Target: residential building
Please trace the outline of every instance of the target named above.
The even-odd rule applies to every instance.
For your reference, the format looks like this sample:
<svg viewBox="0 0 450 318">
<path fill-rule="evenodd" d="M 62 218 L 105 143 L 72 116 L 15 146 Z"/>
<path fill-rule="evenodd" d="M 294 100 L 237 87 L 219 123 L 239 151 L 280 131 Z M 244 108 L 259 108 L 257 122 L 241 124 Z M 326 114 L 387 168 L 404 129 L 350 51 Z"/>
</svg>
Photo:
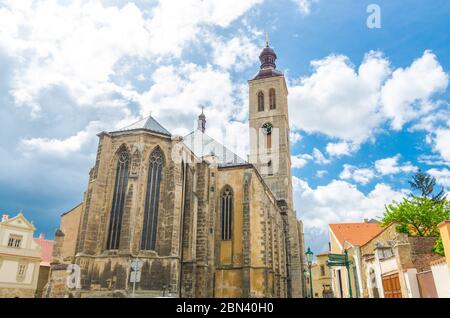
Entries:
<svg viewBox="0 0 450 318">
<path fill-rule="evenodd" d="M 365 220 L 364 222 L 356 223 L 342 223 L 329 225 L 330 241 L 330 253 L 337 254 L 343 254 L 346 249 L 349 259 L 352 263 L 348 272 L 345 266 L 331 268 L 331 285 L 335 298 L 350 298 L 348 297 L 358 298 L 363 295 L 361 275 L 358 274 L 361 263 L 360 251 L 359 247 L 365 244 L 384 229 L 376 222 Z"/>
<path fill-rule="evenodd" d="M 333 293 L 331 287 L 331 271 L 329 267 L 328 267 L 326 263 L 328 259 L 328 252 L 327 252 L 316 255 L 316 263 L 312 267 L 312 284 L 315 298 L 333 298 Z"/>
<path fill-rule="evenodd" d="M 445 256 L 441 258 L 430 263 L 437 295 L 440 298 L 450 298 L 450 220 L 447 220 L 438 225 L 440 232 L 444 248 Z"/>
<path fill-rule="evenodd" d="M 3 214 L 0 224 L 0 298 L 34 298 L 37 287 L 41 258 L 41 247 L 35 242 L 33 238 L 35 226 L 27 220 L 20 211 L 15 217 L 9 218 L 8 214 Z"/>
</svg>

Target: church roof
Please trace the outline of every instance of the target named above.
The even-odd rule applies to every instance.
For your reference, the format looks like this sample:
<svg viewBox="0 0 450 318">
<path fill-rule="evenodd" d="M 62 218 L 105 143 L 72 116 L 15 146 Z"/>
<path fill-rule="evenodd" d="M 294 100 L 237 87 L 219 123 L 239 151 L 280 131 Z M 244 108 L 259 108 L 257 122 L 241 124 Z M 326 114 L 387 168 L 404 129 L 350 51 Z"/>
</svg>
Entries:
<svg viewBox="0 0 450 318">
<path fill-rule="evenodd" d="M 161 134 L 169 136 L 171 136 L 171 133 L 166 129 L 151 116 L 149 116 L 145 118 L 121 129 L 119 131 L 124 132 L 122 131 L 141 130 L 147 130 Z"/>
<path fill-rule="evenodd" d="M 199 158 L 210 157 L 214 157 L 219 167 L 226 167 L 243 165 L 248 163 L 223 145 L 218 142 L 211 137 L 199 130 L 195 130 L 183 138 L 184 144 Z"/>
</svg>

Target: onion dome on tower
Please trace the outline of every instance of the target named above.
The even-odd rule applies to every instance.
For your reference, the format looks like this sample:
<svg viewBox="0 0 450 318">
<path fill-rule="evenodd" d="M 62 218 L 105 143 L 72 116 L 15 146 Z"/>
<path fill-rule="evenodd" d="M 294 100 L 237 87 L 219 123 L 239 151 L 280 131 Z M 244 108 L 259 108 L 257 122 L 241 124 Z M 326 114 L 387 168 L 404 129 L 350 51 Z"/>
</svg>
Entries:
<svg viewBox="0 0 450 318">
<path fill-rule="evenodd" d="M 262 51 L 259 57 L 261 64 L 260 69 L 256 76 L 255 75 L 254 80 L 270 77 L 279 76 L 283 76 L 282 72 L 277 70 L 275 62 L 277 58 L 277 56 L 274 50 L 269 46 L 269 42 L 267 38 L 266 42 L 266 46 Z"/>
</svg>

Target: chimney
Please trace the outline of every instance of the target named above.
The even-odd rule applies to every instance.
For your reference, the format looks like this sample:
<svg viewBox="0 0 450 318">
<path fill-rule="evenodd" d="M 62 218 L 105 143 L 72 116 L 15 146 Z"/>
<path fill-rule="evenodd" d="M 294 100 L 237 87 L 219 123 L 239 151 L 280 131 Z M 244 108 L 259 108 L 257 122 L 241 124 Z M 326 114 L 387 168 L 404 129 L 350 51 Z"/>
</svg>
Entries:
<svg viewBox="0 0 450 318">
<path fill-rule="evenodd" d="M 3 214 L 2 217 L 2 222 L 3 222 L 9 219 L 9 218 L 8 214 Z"/>
<path fill-rule="evenodd" d="M 45 234 L 44 233 L 40 233 L 39 238 L 39 239 L 44 240 L 45 238 Z"/>
</svg>

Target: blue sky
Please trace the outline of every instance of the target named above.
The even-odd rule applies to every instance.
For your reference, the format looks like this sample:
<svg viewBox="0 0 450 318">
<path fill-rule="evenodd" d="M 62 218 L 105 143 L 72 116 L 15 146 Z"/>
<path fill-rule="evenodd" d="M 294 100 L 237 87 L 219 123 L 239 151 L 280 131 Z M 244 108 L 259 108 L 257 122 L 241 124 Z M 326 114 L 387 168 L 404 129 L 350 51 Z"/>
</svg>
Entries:
<svg viewBox="0 0 450 318">
<path fill-rule="evenodd" d="M 442 187 L 450 189 L 450 129 L 448 76 L 450 69 L 450 4 L 445 0 L 424 1 L 412 0 L 367 1 L 363 0 L 311 0 L 183 1 L 26 1 L 0 1 L 0 153 L 2 160 L 0 171 L 0 212 L 14 214 L 21 210 L 36 224 L 37 230 L 51 237 L 59 222 L 59 215 L 79 203 L 86 188 L 89 169 L 94 163 L 98 132 L 123 127 L 150 113 L 172 132 L 182 135 L 193 129 L 201 104 L 206 106 L 207 132 L 245 158 L 249 145 L 239 137 L 247 133 L 248 99 L 247 82 L 259 68 L 258 57 L 267 31 L 278 56 L 277 67 L 285 72 L 289 88 L 290 118 L 293 135 L 292 155 L 295 203 L 298 216 L 305 222 L 305 240 L 317 253 L 327 248 L 327 223 L 357 221 L 382 215 L 384 205 L 403 196 L 408 190 L 407 179 L 419 168 L 435 176 Z M 381 12 L 381 29 L 368 29 L 366 7 L 372 3 L 379 5 Z"/>
</svg>

